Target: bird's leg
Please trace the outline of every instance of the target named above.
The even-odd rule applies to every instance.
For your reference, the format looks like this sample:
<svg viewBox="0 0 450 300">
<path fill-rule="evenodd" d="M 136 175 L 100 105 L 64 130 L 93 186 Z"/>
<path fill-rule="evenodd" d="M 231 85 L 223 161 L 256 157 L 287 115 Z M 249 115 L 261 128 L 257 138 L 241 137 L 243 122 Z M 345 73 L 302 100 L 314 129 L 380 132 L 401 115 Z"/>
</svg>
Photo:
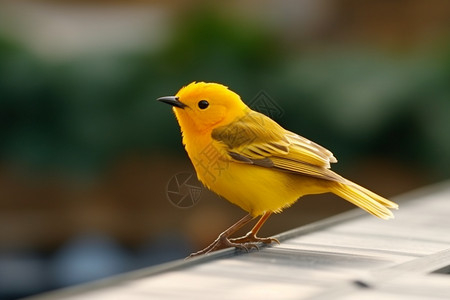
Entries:
<svg viewBox="0 0 450 300">
<path fill-rule="evenodd" d="M 265 223 L 272 213 L 273 212 L 265 212 L 263 216 L 262 216 L 251 230 L 251 231 L 246 234 L 245 236 L 237 238 L 232 239 L 228 240 L 233 243 L 237 243 L 246 244 L 261 242 L 267 244 L 269 244 L 273 242 L 280 244 L 280 242 L 275 238 L 267 237 L 269 238 L 261 238 L 256 236 L 263 224 Z"/>
<path fill-rule="evenodd" d="M 204 249 L 197 252 L 191 254 L 188 258 L 204 254 L 221 249 L 229 247 L 234 247 L 248 251 L 249 247 L 250 248 L 256 247 L 256 245 L 247 245 L 244 243 L 236 243 L 232 242 L 227 238 L 234 233 L 242 227 L 254 219 L 254 217 L 250 214 L 248 214 L 218 236 L 218 237 L 214 242 Z"/>
</svg>

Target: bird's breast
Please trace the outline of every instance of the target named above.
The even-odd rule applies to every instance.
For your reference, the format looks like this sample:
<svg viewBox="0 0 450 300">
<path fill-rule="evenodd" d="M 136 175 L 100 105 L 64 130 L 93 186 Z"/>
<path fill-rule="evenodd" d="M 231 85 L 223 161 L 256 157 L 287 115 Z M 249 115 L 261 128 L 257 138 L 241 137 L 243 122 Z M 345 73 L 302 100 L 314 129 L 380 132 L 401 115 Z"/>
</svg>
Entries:
<svg viewBox="0 0 450 300">
<path fill-rule="evenodd" d="M 197 173 L 198 178 L 208 187 L 209 187 L 228 170 L 230 162 L 229 157 L 224 148 L 217 142 L 212 139 L 199 136 L 195 138 L 191 139 L 188 137 L 184 139 L 185 146 L 186 150 Z"/>
</svg>

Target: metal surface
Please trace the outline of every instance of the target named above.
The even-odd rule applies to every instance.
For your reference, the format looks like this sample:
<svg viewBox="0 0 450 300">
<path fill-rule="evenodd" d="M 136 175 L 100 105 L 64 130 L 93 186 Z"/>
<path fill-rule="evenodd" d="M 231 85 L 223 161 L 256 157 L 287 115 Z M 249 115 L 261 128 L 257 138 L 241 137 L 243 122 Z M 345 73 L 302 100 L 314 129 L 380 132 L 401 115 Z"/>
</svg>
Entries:
<svg viewBox="0 0 450 300">
<path fill-rule="evenodd" d="M 174 262 L 134 272 L 92 284 L 46 294 L 32 299 L 67 299 L 71 300 L 92 299 L 96 300 L 107 299 L 257 299 L 368 299 L 450 299 L 450 276 L 448 271 L 450 264 L 450 184 L 446 183 L 396 198 L 400 203 L 400 210 L 395 212 L 396 220 L 383 221 L 357 210 L 287 232 L 278 236 L 281 244 L 248 253 L 227 249 L 202 257 Z"/>
</svg>

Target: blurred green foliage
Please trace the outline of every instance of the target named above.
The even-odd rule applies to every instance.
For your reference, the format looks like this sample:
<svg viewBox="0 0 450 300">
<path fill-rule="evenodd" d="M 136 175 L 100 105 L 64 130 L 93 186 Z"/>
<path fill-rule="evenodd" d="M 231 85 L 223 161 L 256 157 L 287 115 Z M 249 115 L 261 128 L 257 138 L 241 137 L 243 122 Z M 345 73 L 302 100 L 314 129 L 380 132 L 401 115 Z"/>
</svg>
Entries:
<svg viewBox="0 0 450 300">
<path fill-rule="evenodd" d="M 64 62 L 50 62 L 39 58 L 20 45 L 4 37 L 0 37 L 0 108 L 1 158 L 4 164 L 21 166 L 32 169 L 70 173 L 90 174 L 100 171 L 123 153 L 130 152 L 148 153 L 158 151 L 182 153 L 178 126 L 167 108 L 154 100 L 160 96 L 175 94 L 180 87 L 192 81 L 212 81 L 221 82 L 238 92 L 247 103 L 263 88 L 284 110 L 285 114 L 278 120 L 283 126 L 319 142 L 347 161 L 370 155 L 385 156 L 417 166 L 437 178 L 449 177 L 450 159 L 450 47 L 405 55 L 383 53 L 357 48 L 328 49 L 315 52 L 287 52 L 282 42 L 264 28 L 252 27 L 243 20 L 231 20 L 214 13 L 201 11 L 181 23 L 171 41 L 157 52 L 145 50 L 139 52 L 110 55 L 93 54 Z"/>
</svg>

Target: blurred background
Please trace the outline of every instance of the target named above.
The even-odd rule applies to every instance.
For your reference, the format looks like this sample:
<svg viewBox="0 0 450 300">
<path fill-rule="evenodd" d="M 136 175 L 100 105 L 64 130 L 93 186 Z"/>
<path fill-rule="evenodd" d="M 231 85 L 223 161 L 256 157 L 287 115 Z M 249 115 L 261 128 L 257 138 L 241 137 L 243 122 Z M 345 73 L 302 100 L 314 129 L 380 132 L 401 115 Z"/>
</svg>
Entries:
<svg viewBox="0 0 450 300">
<path fill-rule="evenodd" d="M 332 168 L 345 176 L 387 197 L 447 179 L 450 173 L 450 1 L 407 0 L 397 1 L 375 0 L 229 1 L 214 5 L 206 1 L 107 0 L 91 1 L 24 1 L 0 1 L 0 299 L 12 299 L 88 281 L 184 257 L 208 244 L 222 231 L 246 213 L 204 189 L 197 204 L 188 209 L 177 208 L 168 201 L 166 193 L 170 179 L 179 172 L 192 173 L 193 169 L 181 144 L 179 128 L 169 107 L 154 100 L 158 97 L 175 94 L 179 88 L 193 81 L 215 81 L 227 85 L 249 103 L 262 91 L 282 111 L 274 118 L 283 126 L 331 149 L 340 162 Z M 271 235 L 351 209 L 351 205 L 333 195 L 307 196 L 284 213 L 271 217 L 260 234 Z"/>
</svg>

